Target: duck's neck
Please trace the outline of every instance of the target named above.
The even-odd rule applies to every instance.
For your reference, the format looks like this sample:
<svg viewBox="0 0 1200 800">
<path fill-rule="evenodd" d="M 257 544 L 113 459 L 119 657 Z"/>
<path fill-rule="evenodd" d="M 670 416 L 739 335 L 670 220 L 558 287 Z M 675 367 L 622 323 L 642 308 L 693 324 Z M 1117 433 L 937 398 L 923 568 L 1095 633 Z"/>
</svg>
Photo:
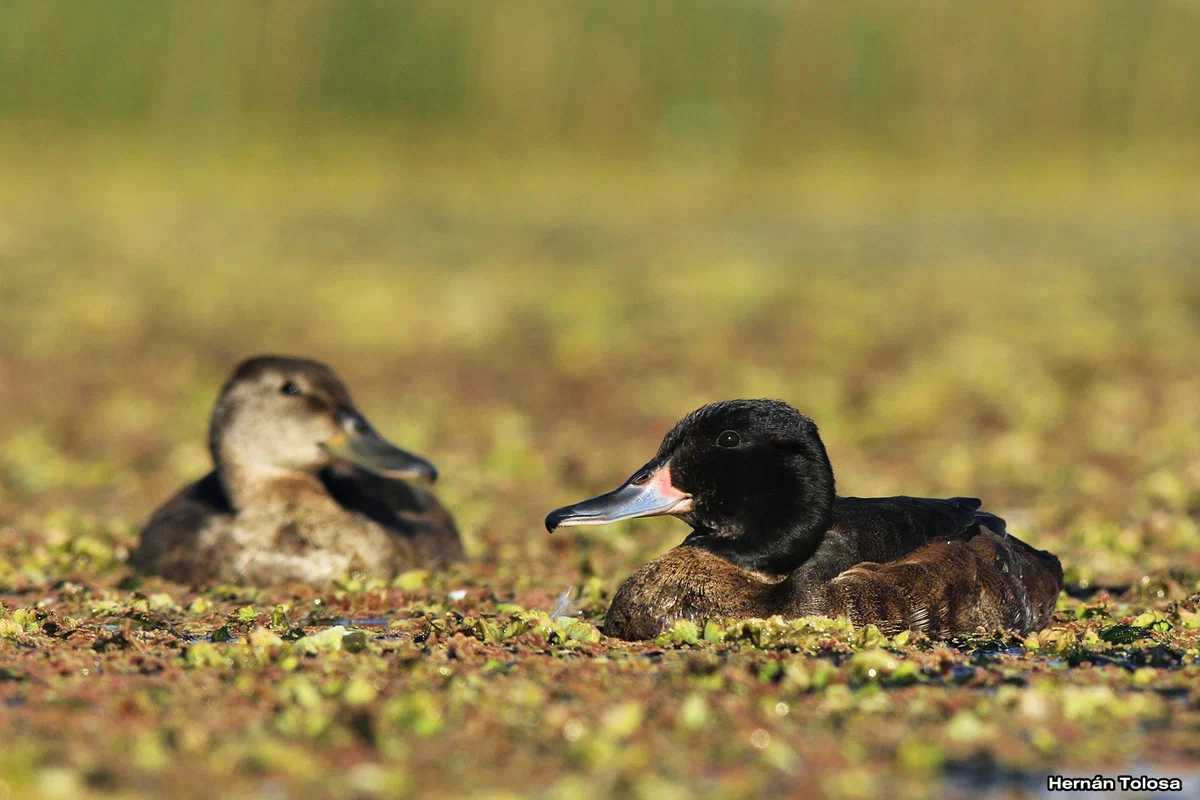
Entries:
<svg viewBox="0 0 1200 800">
<path fill-rule="evenodd" d="M 779 513 L 761 515 L 755 522 L 732 529 L 715 529 L 693 524 L 693 531 L 682 544 L 705 550 L 723 558 L 742 568 L 777 576 L 788 575 L 803 565 L 821 544 L 832 522 L 835 497 L 831 480 L 828 487 L 822 487 Z"/>
<path fill-rule="evenodd" d="M 222 458 L 216 461 L 216 473 L 232 508 L 238 513 L 248 509 L 269 507 L 283 501 L 294 506 L 299 498 L 328 496 L 324 486 L 318 477 L 305 472 L 230 463 Z"/>
</svg>

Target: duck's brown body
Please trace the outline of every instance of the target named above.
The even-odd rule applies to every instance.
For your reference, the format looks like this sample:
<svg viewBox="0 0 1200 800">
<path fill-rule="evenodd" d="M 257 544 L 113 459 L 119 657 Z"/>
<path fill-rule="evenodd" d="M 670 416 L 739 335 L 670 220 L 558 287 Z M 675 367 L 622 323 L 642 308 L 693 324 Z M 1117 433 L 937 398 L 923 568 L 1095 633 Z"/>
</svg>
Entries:
<svg viewBox="0 0 1200 800">
<path fill-rule="evenodd" d="M 920 631 L 936 637 L 985 631 L 1014 630 L 1023 632 L 1044 627 L 1053 614 L 1062 585 L 1062 572 L 1057 558 L 1011 537 L 983 528 L 960 539 L 935 542 L 891 563 L 861 562 L 826 582 L 804 582 L 799 571 L 783 578 L 742 568 L 705 550 L 681 545 L 642 567 L 621 586 L 609 609 L 604 629 L 607 635 L 629 640 L 651 639 L 678 620 L 704 621 L 709 619 L 822 616 L 844 616 L 857 625 L 873 624 L 890 635 L 906 629 Z"/>
<path fill-rule="evenodd" d="M 298 478 L 279 482 L 248 509 L 236 513 L 214 472 L 186 487 L 154 513 L 130 562 L 140 571 L 191 584 L 216 582 L 263 584 L 297 582 L 320 585 L 356 572 L 387 578 L 414 567 L 440 568 L 463 559 L 465 554 L 453 519 L 431 492 L 379 476 L 349 465 L 334 465 L 311 479 Z"/>
<path fill-rule="evenodd" d="M 309 360 L 265 355 L 240 364 L 222 390 L 211 419 L 209 441 L 215 470 L 182 490 L 153 514 L 130 561 L 140 571 L 187 583 L 222 582 L 259 585 L 292 582 L 320 585 L 354 573 L 389 578 L 410 567 L 440 567 L 463 558 L 463 549 L 455 523 L 426 485 L 437 477 L 434 465 L 385 441 L 355 407 L 344 384 L 327 366 Z M 423 483 L 411 485 L 403 478 L 415 478 Z"/>
</svg>

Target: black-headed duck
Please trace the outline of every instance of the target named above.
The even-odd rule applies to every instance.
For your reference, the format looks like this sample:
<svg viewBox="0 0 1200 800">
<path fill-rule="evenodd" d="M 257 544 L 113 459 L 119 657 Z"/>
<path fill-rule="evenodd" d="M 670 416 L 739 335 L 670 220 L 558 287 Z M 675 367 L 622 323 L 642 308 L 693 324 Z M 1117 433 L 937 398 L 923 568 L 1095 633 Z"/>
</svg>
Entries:
<svg viewBox="0 0 1200 800">
<path fill-rule="evenodd" d="M 1002 629 L 1026 632 L 1047 625 L 1064 582 L 1058 558 L 1007 535 L 1003 519 L 980 510 L 980 501 L 972 498 L 929 499 L 912 497 L 862 498 L 836 496 L 833 471 L 815 423 L 786 403 L 773 400 L 735 400 L 708 405 L 686 416 L 665 437 L 656 456 L 615 491 L 551 512 L 546 519 L 547 530 L 660 515 L 677 515 L 693 528 L 682 544 L 639 569 L 618 591 L 608 611 L 605 633 L 625 639 L 650 639 L 680 619 L 825 616 L 845 616 L 857 624 L 873 624 L 890 633 L 910 628 L 938 636 Z"/>
<path fill-rule="evenodd" d="M 462 544 L 453 519 L 425 485 L 437 478 L 433 464 L 395 446 L 380 435 L 355 406 L 346 387 L 331 369 L 316 361 L 278 356 L 259 356 L 240 363 L 222 389 L 209 425 L 209 446 L 215 470 L 185 488 L 153 514 L 130 561 L 140 571 L 191 584 L 215 581 L 259 585 L 297 581 L 317 585 L 356 572 L 385 578 L 412 567 L 439 567 L 463 558 Z"/>
</svg>

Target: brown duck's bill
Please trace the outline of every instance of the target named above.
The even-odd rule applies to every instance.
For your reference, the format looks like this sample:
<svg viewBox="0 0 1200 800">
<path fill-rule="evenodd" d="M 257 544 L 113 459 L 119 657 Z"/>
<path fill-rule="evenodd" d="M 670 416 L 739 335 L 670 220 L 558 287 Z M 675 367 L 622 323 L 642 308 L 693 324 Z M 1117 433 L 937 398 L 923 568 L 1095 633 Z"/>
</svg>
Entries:
<svg viewBox="0 0 1200 800">
<path fill-rule="evenodd" d="M 383 437 L 360 417 L 347 421 L 336 436 L 322 444 L 322 449 L 331 456 L 357 465 L 386 477 L 405 479 L 422 479 L 431 482 L 436 481 L 438 474 L 434 465 L 425 459 L 397 447 Z"/>
<path fill-rule="evenodd" d="M 547 530 L 552 533 L 559 527 L 601 525 L 629 519 L 663 515 L 676 515 L 688 513 L 693 509 L 692 496 L 674 487 L 671 481 L 669 464 L 656 465 L 652 462 L 614 491 L 551 512 L 545 519 Z"/>
</svg>

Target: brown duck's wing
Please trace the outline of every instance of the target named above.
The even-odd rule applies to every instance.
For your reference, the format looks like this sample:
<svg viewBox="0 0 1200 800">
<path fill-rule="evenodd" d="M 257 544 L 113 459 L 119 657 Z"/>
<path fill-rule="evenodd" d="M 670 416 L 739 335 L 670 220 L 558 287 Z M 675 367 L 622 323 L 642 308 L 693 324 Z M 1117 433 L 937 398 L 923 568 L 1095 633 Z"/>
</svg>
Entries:
<svg viewBox="0 0 1200 800">
<path fill-rule="evenodd" d="M 1024 633 L 1044 627 L 1050 620 L 1064 583 L 1060 560 L 1048 552 L 1035 549 L 1019 539 L 986 529 L 961 539 L 934 542 L 904 558 L 887 564 L 865 563 L 849 569 L 829 583 L 819 613 L 847 616 L 857 624 L 873 624 L 890 633 L 910 628 L 938 636 L 972 633 L 982 628 L 988 631 L 1012 630 Z"/>
<path fill-rule="evenodd" d="M 233 517 L 233 509 L 215 473 L 211 473 L 183 489 L 153 514 L 143 530 L 138 546 L 131 555 L 130 562 L 139 573 L 160 575 L 171 580 L 186 583 L 198 583 L 212 578 L 212 562 L 199 550 L 199 534 L 207 527 L 227 521 Z"/>
<path fill-rule="evenodd" d="M 319 476 L 332 498 L 346 510 L 364 515 L 389 531 L 410 541 L 417 550 L 423 564 L 427 566 L 438 566 L 463 560 L 464 553 L 459 533 L 453 518 L 432 492 L 415 487 L 403 481 L 387 478 L 350 464 L 339 463 L 324 469 Z"/>
</svg>

